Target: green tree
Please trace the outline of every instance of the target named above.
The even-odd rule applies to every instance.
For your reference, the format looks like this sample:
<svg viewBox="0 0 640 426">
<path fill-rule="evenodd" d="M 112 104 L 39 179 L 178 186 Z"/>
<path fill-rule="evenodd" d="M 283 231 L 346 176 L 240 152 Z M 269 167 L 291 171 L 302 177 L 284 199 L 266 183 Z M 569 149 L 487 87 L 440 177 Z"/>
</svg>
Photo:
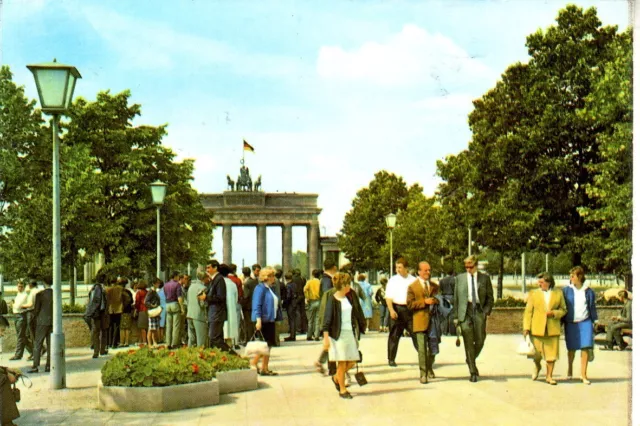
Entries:
<svg viewBox="0 0 640 426">
<path fill-rule="evenodd" d="M 412 194 L 421 193 L 423 189 L 416 184 L 408 188 L 403 178 L 383 170 L 376 173 L 369 186 L 358 191 L 352 203 L 352 208 L 345 216 L 342 229 L 338 235 L 338 245 L 357 270 L 387 270 L 389 262 L 389 249 L 386 245 L 388 236 L 385 218 L 389 213 L 397 213 L 406 209 Z M 399 250 L 394 250 L 394 255 L 399 254 Z"/>
<path fill-rule="evenodd" d="M 307 278 L 311 278 L 307 276 L 308 274 L 308 262 L 307 253 L 303 251 L 298 250 L 292 254 L 292 258 L 291 269 L 298 269 L 301 271 L 301 275 Z"/>
<path fill-rule="evenodd" d="M 596 136 L 599 157 L 600 161 L 588 167 L 594 175 L 593 182 L 586 186 L 587 195 L 594 205 L 582 207 L 578 210 L 586 222 L 596 224 L 595 228 L 585 239 L 591 269 L 600 271 L 615 272 L 625 280 L 626 287 L 630 288 L 632 243 L 631 238 L 632 212 L 632 31 L 626 31 L 613 46 L 615 58 L 599 70 L 599 78 L 591 94 L 587 97 L 585 109 L 579 112 L 584 121 L 593 123 L 593 127 L 599 130 Z"/>
</svg>

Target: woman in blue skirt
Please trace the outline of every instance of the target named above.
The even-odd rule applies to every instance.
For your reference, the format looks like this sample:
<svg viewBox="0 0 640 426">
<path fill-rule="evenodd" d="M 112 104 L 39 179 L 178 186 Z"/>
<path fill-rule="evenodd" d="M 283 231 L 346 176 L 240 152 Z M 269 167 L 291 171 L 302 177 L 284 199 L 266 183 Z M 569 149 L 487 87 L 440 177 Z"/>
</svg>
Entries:
<svg viewBox="0 0 640 426">
<path fill-rule="evenodd" d="M 595 294 L 593 290 L 585 285 L 585 273 L 582 267 L 578 266 L 571 269 L 570 274 L 570 285 L 563 288 L 564 297 L 566 302 L 567 310 L 567 314 L 563 319 L 565 326 L 565 339 L 568 352 L 568 366 L 567 379 L 571 381 L 573 374 L 573 363 L 576 351 L 581 349 L 581 381 L 588 386 L 590 382 L 587 377 L 587 367 L 589 360 L 589 351 L 593 350 L 594 343 L 593 324 L 598 318 L 595 303 Z"/>
</svg>

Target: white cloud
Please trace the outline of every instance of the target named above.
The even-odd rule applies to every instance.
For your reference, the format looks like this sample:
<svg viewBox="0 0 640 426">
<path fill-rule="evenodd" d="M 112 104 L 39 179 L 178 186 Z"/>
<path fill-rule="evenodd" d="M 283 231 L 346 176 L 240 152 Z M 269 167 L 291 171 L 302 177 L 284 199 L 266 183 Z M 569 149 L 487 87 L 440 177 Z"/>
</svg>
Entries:
<svg viewBox="0 0 640 426">
<path fill-rule="evenodd" d="M 342 81 L 355 81 L 378 84 L 384 86 L 411 86 L 417 84 L 424 84 L 425 80 L 433 79 L 437 84 L 441 81 L 451 81 L 472 76 L 477 80 L 492 75 L 491 71 L 483 62 L 468 55 L 466 51 L 454 43 L 451 39 L 440 34 L 432 34 L 416 25 L 408 24 L 403 27 L 402 31 L 383 43 L 375 42 L 367 42 L 354 51 L 348 51 L 339 46 L 323 46 L 319 52 L 316 68 L 319 75 L 326 79 Z"/>
<path fill-rule="evenodd" d="M 0 11 L 1 15 L 4 20 L 16 21 L 32 17 L 34 15 L 39 13 L 44 9 L 48 2 L 48 0 L 5 0 L 4 5 L 5 9 Z"/>
</svg>

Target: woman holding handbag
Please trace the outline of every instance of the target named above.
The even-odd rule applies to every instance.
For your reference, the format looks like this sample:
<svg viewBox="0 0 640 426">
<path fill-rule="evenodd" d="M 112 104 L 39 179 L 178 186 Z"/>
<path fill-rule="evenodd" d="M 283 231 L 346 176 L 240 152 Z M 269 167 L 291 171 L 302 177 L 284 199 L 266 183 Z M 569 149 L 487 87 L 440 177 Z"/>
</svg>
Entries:
<svg viewBox="0 0 640 426">
<path fill-rule="evenodd" d="M 358 296 L 350 290 L 351 282 L 351 276 L 346 273 L 337 273 L 333 278 L 333 285 L 337 292 L 328 297 L 323 320 L 324 347 L 329 349 L 329 360 L 337 362 L 337 374 L 331 378 L 336 388 L 340 393 L 340 398 L 352 399 L 351 395 L 346 389 L 345 377 L 347 372 L 356 365 L 360 358 L 356 338 L 358 334 L 364 334 L 366 327 L 366 321 L 359 302 Z"/>
<path fill-rule="evenodd" d="M 276 343 L 276 321 L 282 321 L 282 314 L 279 305 L 279 301 L 272 288 L 276 281 L 274 268 L 266 267 L 259 271 L 259 282 L 253 291 L 251 320 L 256 322 L 256 333 L 260 332 L 267 343 L 269 348 L 269 354 L 255 355 L 253 360 L 250 361 L 251 366 L 257 369 L 259 374 L 263 376 L 276 376 L 276 372 L 269 370 L 269 364 L 270 350 Z M 262 359 L 261 369 L 258 369 L 258 362 Z"/>
<path fill-rule="evenodd" d="M 157 346 L 158 342 L 158 331 L 160 323 L 162 309 L 160 296 L 159 296 L 155 286 L 152 286 L 145 297 L 144 303 L 147 309 L 148 321 L 148 337 L 149 345 Z"/>
<path fill-rule="evenodd" d="M 563 291 L 554 289 L 555 283 L 551 274 L 545 272 L 537 275 L 539 289 L 530 291 L 528 295 L 523 321 L 523 333 L 525 337 L 529 336 L 536 350 L 533 358 L 535 366 L 531 379 L 536 380 L 541 369 L 540 361 L 544 358 L 547 366 L 546 373 L 546 382 L 551 385 L 558 384 L 552 377 L 555 362 L 559 355 L 559 339 L 561 332 L 561 318 L 565 316 L 567 311 Z"/>
</svg>

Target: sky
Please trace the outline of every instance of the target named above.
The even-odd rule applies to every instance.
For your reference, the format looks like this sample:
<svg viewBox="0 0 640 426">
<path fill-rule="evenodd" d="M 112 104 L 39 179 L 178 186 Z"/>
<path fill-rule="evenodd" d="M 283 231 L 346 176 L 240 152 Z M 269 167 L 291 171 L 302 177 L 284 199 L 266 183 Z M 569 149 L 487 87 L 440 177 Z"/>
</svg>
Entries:
<svg viewBox="0 0 640 426">
<path fill-rule="evenodd" d="M 175 151 L 178 159 L 195 158 L 194 186 L 200 193 L 217 193 L 226 189 L 226 174 L 238 178 L 244 138 L 256 151 L 244 156 L 254 180 L 261 175 L 264 192 L 318 193 L 321 235 L 336 235 L 357 191 L 369 184 L 376 172 L 383 169 L 403 177 L 408 185 L 419 184 L 429 196 L 437 189 L 436 161 L 466 149 L 470 136 L 467 120 L 473 101 L 493 87 L 509 64 L 528 60 L 525 38 L 539 28 L 548 28 L 567 2 L 535 0 L 469 1 L 230 1 L 188 1 L 4 0 L 1 18 L 0 62 L 11 67 L 16 84 L 25 86 L 28 97 L 37 98 L 35 84 L 25 65 L 53 60 L 76 66 L 84 78 L 77 83 L 75 95 L 94 101 L 98 91 L 109 90 L 113 93 L 131 89 L 131 102 L 142 104 L 142 115 L 134 124 L 168 125 L 168 135 L 163 143 Z M 582 7 L 596 6 L 602 23 L 624 29 L 629 23 L 627 0 L 572 1 Z M 256 262 L 256 233 L 254 228 L 233 228 L 233 261 L 239 265 Z M 268 227 L 267 238 L 267 263 L 281 263 L 281 230 Z M 293 250 L 306 250 L 306 229 L 296 226 L 293 236 Z M 214 231 L 213 249 L 222 257 L 221 229 Z"/>
</svg>

